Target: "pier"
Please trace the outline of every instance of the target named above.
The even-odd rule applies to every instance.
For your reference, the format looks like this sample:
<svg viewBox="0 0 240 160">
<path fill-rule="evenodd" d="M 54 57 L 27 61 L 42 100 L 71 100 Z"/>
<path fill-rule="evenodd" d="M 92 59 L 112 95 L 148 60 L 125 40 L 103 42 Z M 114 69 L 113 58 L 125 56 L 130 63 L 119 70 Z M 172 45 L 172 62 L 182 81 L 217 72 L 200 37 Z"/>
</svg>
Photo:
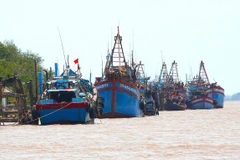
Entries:
<svg viewBox="0 0 240 160">
<path fill-rule="evenodd" d="M 21 83 L 21 81 L 15 77 L 12 77 L 1 82 L 0 85 L 0 98 L 2 103 L 0 105 L 0 125 L 4 125 L 5 122 L 11 123 L 11 122 L 15 123 L 20 121 L 24 112 L 25 110 L 26 112 L 26 99 L 25 101 L 26 96 L 23 93 L 23 89 Z"/>
</svg>

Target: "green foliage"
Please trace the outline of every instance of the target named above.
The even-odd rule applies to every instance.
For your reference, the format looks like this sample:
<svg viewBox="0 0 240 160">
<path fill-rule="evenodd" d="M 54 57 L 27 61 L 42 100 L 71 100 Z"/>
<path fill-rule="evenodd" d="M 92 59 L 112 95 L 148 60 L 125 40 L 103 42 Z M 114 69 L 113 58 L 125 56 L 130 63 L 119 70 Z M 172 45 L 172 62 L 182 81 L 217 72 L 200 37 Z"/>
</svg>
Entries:
<svg viewBox="0 0 240 160">
<path fill-rule="evenodd" d="M 35 60 L 37 63 L 37 72 L 43 70 L 43 65 L 42 67 L 43 60 L 39 55 L 31 51 L 22 52 L 14 43 L 13 41 L 6 41 L 3 43 L 0 42 L 0 77 L 3 79 L 7 79 L 8 77 L 15 76 L 22 81 L 24 90 L 24 94 L 28 95 L 28 92 L 27 85 L 23 85 L 30 80 L 32 80 L 33 84 L 33 93 L 35 94 L 36 87 L 35 80 L 35 69 Z M 29 96 L 27 96 L 27 100 L 29 103 Z"/>
</svg>

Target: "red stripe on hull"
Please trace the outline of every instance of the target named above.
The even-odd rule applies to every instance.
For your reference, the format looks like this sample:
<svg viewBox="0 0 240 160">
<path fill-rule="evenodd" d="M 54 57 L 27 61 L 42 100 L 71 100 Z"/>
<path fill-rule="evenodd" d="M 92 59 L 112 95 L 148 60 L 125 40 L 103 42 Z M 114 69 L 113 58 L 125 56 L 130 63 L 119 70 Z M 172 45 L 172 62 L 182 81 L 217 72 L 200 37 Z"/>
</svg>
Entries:
<svg viewBox="0 0 240 160">
<path fill-rule="evenodd" d="M 48 109 L 58 109 L 63 107 L 66 108 L 87 108 L 88 106 L 88 102 L 79 102 L 81 103 L 77 102 L 73 102 L 69 103 L 63 103 L 47 104 L 37 104 L 36 107 L 37 110 Z"/>
<path fill-rule="evenodd" d="M 206 92 L 208 93 L 206 94 L 212 94 L 212 96 L 213 98 L 215 93 L 220 94 L 224 96 L 225 96 L 224 91 L 224 89 L 222 87 L 218 86 L 213 86 L 209 88 L 208 88 Z M 215 90 L 220 90 L 218 91 Z"/>
<path fill-rule="evenodd" d="M 133 96 L 137 99 L 138 99 L 137 95 L 136 95 L 129 91 L 125 90 L 121 88 L 117 88 L 117 86 L 115 92 L 116 90 L 121 91 Z"/>
<path fill-rule="evenodd" d="M 193 103 L 190 105 L 194 105 L 199 103 L 203 103 L 204 105 L 203 107 L 205 108 L 205 104 L 206 103 L 208 103 L 212 105 L 214 103 L 209 102 L 205 101 L 207 102 L 198 101 L 200 102 Z"/>
<path fill-rule="evenodd" d="M 213 102 L 209 102 L 210 101 L 204 100 L 202 101 L 202 100 L 201 101 L 197 101 L 198 102 L 192 103 L 191 105 L 194 105 L 199 103 L 204 103 L 204 105 L 205 105 L 205 103 L 213 104 Z M 204 106 L 205 107 L 205 106 Z"/>
<path fill-rule="evenodd" d="M 116 87 L 116 81 L 114 78 L 112 81 L 112 107 L 111 114 L 114 114 L 116 110 L 116 91 L 115 93 Z"/>
<path fill-rule="evenodd" d="M 194 104 L 202 103 L 202 101 L 204 106 L 202 107 L 205 107 L 205 103 L 213 104 L 214 99 L 209 97 L 200 97 L 196 98 L 190 101 L 192 102 L 191 105 L 196 105 Z M 193 104 L 193 101 L 197 101 L 195 102 Z"/>
<path fill-rule="evenodd" d="M 124 89 L 117 87 L 111 87 L 109 88 L 98 90 L 98 93 L 103 92 L 108 90 L 112 90 L 112 92 L 121 91 L 133 96 L 138 99 L 137 95 L 136 95 L 133 93 Z"/>
<path fill-rule="evenodd" d="M 207 92 L 207 94 L 216 94 L 214 93 L 220 94 L 224 96 L 225 96 L 225 94 L 221 92 L 210 91 L 212 92 Z"/>
<path fill-rule="evenodd" d="M 215 99 L 208 97 L 198 97 L 193 99 L 190 101 L 194 101 L 199 99 L 200 101 L 200 99 L 209 100 L 213 101 Z"/>
<path fill-rule="evenodd" d="M 219 89 L 224 91 L 224 89 L 222 87 L 218 86 L 213 86 L 209 88 L 212 89 Z"/>
</svg>

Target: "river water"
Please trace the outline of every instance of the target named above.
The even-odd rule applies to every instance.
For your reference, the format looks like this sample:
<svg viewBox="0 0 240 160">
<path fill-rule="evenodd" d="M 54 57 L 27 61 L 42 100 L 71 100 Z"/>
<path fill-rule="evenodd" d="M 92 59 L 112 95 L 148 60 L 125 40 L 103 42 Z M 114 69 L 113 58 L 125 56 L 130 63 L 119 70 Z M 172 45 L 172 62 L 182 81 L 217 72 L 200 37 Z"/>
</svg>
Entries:
<svg viewBox="0 0 240 160">
<path fill-rule="evenodd" d="M 96 119 L 95 124 L 79 125 L 50 125 L 46 126 L 32 125 L 17 125 L 7 124 L 4 126 L 0 126 L 0 160 L 30 160 L 39 159 L 43 160 L 47 159 L 65 160 L 86 159 L 95 160 L 99 159 L 106 160 L 121 160 L 125 159 L 148 160 L 163 160 L 167 159 L 174 160 L 240 160 L 240 102 L 225 102 L 224 109 L 202 110 L 168 111 L 162 111 L 159 116 L 119 119 Z"/>
</svg>

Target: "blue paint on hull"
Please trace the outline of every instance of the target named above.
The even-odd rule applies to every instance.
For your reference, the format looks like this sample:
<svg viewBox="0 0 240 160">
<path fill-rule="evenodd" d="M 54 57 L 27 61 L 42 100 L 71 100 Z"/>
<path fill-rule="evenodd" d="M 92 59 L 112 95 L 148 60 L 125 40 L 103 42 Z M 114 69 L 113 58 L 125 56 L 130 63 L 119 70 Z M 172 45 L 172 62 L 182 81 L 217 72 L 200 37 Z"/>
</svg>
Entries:
<svg viewBox="0 0 240 160">
<path fill-rule="evenodd" d="M 187 108 L 192 109 L 213 109 L 214 107 L 213 102 L 207 102 L 205 98 L 199 98 L 198 102 L 197 100 L 196 99 L 192 101 L 189 102 L 187 106 Z M 196 100 L 197 102 L 195 102 Z"/>
<path fill-rule="evenodd" d="M 210 97 L 217 101 L 217 105 L 213 108 L 223 108 L 224 104 L 224 97 L 226 97 L 222 94 L 218 93 L 214 93 L 213 96 L 213 98 L 212 95 L 213 94 L 208 94 L 209 98 Z"/>
<path fill-rule="evenodd" d="M 88 112 L 86 112 L 86 108 L 66 108 L 56 111 L 58 109 L 46 109 L 40 110 L 40 116 L 44 118 L 41 118 L 41 123 L 42 125 L 51 124 L 65 124 L 63 123 L 72 124 L 82 124 L 87 123 L 94 120 L 89 118 Z M 57 112 L 54 112 L 55 111 Z M 54 114 L 51 114 L 52 113 Z M 59 123 L 60 122 L 62 123 Z"/>
<path fill-rule="evenodd" d="M 200 102 L 198 103 L 193 105 L 189 104 L 191 105 L 187 108 L 192 109 L 213 109 L 213 104 L 212 104 L 205 102 Z"/>
<path fill-rule="evenodd" d="M 96 86 L 96 88 L 98 91 L 99 96 L 103 97 L 104 99 L 104 104 L 103 113 L 101 117 L 106 117 L 105 115 L 110 114 L 108 115 L 112 114 L 114 119 L 115 118 L 122 117 L 117 115 L 124 115 L 124 117 L 138 117 L 143 116 L 142 112 L 140 108 L 140 95 L 139 91 L 135 89 L 128 85 L 119 83 L 120 82 L 115 83 L 116 86 L 114 86 L 113 82 L 108 82 L 100 85 Z M 136 94 L 137 92 L 137 98 L 131 94 L 128 93 L 123 90 L 127 89 L 131 92 Z M 115 94 L 115 98 L 114 100 L 113 94 Z M 106 116 L 109 117 L 113 117 L 111 116 Z"/>
<path fill-rule="evenodd" d="M 103 114 L 110 113 L 112 111 L 111 107 L 112 109 L 111 105 L 112 107 L 112 90 L 105 90 L 107 91 L 99 92 L 99 95 L 104 98 L 104 103 Z"/>
<path fill-rule="evenodd" d="M 125 92 L 120 91 L 116 90 L 116 107 L 115 111 L 122 114 L 128 115 L 132 117 L 140 117 L 141 115 L 141 113 L 139 101 L 137 98 Z"/>
</svg>

